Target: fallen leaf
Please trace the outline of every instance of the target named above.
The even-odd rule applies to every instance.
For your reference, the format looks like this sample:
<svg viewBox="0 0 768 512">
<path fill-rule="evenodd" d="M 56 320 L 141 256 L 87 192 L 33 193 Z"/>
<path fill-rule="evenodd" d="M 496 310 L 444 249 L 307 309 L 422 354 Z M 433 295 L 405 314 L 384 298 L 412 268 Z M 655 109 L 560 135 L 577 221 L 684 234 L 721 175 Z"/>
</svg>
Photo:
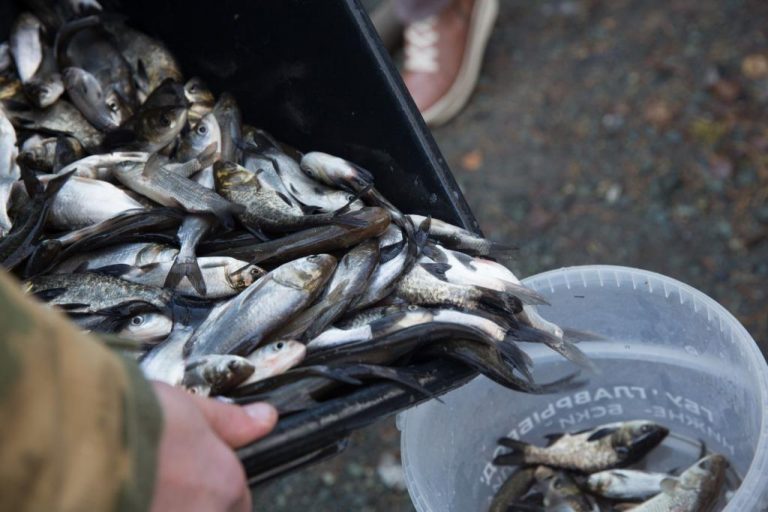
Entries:
<svg viewBox="0 0 768 512">
<path fill-rule="evenodd" d="M 660 99 L 650 101 L 645 105 L 644 112 L 644 117 L 646 121 L 658 128 L 664 128 L 669 124 L 673 117 L 673 113 L 668 103 Z"/>
<path fill-rule="evenodd" d="M 479 170 L 483 163 L 483 154 L 478 150 L 474 150 L 467 153 L 463 156 L 461 160 L 461 164 L 464 170 L 471 172 L 475 172 Z"/>
<path fill-rule="evenodd" d="M 768 76 L 768 59 L 765 55 L 759 54 L 752 54 L 745 57 L 742 61 L 741 69 L 743 74 L 748 78 L 753 79 L 759 79 Z"/>
</svg>

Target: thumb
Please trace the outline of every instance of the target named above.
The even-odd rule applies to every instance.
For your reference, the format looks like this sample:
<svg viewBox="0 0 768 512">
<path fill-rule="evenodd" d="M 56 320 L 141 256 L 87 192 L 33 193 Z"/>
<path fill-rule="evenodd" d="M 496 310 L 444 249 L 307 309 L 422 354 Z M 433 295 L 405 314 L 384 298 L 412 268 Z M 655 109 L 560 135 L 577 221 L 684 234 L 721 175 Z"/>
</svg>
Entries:
<svg viewBox="0 0 768 512">
<path fill-rule="evenodd" d="M 216 435 L 232 448 L 238 448 L 266 435 L 274 428 L 278 417 L 276 409 L 268 403 L 255 403 L 242 406 L 227 404 L 211 399 L 192 395 L 196 403 Z"/>
</svg>

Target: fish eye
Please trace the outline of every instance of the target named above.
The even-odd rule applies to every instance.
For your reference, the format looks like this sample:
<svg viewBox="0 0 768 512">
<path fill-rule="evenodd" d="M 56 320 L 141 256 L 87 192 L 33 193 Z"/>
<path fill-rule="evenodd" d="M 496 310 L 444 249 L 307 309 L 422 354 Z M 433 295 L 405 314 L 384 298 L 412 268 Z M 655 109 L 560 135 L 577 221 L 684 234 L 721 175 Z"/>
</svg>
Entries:
<svg viewBox="0 0 768 512">
<path fill-rule="evenodd" d="M 197 127 L 197 133 L 201 135 L 205 135 L 208 131 L 206 126 L 205 125 L 201 125 Z"/>
<path fill-rule="evenodd" d="M 350 195 L 347 196 L 347 200 L 349 201 L 353 201 L 355 199 L 355 195 L 350 194 Z"/>
<path fill-rule="evenodd" d="M 318 255 L 312 255 L 307 258 L 308 261 L 314 261 L 318 259 L 319 258 Z"/>
<path fill-rule="evenodd" d="M 558 478 L 553 481 L 553 488 L 556 489 L 561 489 L 563 486 L 563 481 Z"/>
<path fill-rule="evenodd" d="M 190 85 L 189 90 L 190 93 L 194 93 L 197 92 L 197 84 L 192 83 L 194 84 Z"/>
<path fill-rule="evenodd" d="M 164 114 L 160 116 L 159 121 L 162 126 L 166 127 L 170 127 L 171 125 L 171 119 L 166 115 Z"/>
<path fill-rule="evenodd" d="M 652 431 L 652 429 L 651 425 L 647 424 L 645 424 L 641 426 L 640 431 L 642 433 L 648 433 Z"/>
<path fill-rule="evenodd" d="M 119 108 L 116 102 L 109 102 L 108 101 L 107 106 L 111 112 L 115 113 L 118 112 Z"/>
<path fill-rule="evenodd" d="M 419 307 L 420 306 L 414 305 L 416 304 L 412 304 L 407 307 L 407 309 L 410 311 L 417 311 Z"/>
<path fill-rule="evenodd" d="M 143 324 L 144 322 L 144 317 L 140 315 L 139 315 L 132 317 L 131 321 L 131 325 L 135 326 L 139 326 Z"/>
<path fill-rule="evenodd" d="M 250 270 L 250 274 L 253 276 L 257 276 L 259 272 L 257 268 L 253 268 Z"/>
<path fill-rule="evenodd" d="M 276 344 L 276 348 L 279 350 L 283 349 L 285 345 L 283 342 L 279 342 Z"/>
</svg>

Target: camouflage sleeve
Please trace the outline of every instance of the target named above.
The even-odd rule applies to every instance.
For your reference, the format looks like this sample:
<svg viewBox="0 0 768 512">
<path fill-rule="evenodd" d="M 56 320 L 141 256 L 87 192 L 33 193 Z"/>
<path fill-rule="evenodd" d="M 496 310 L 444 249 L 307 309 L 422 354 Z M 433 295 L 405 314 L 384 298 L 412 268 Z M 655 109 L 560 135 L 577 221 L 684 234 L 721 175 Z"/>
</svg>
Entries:
<svg viewBox="0 0 768 512">
<path fill-rule="evenodd" d="M 141 375 L 135 363 L 124 360 L 87 335 L 81 333 L 61 315 L 38 304 L 23 295 L 18 282 L 0 271 L 0 436 L 0 510 L 29 511 L 129 511 L 148 510 L 151 499 L 155 476 L 155 454 L 161 431 L 161 412 L 151 386 Z"/>
</svg>

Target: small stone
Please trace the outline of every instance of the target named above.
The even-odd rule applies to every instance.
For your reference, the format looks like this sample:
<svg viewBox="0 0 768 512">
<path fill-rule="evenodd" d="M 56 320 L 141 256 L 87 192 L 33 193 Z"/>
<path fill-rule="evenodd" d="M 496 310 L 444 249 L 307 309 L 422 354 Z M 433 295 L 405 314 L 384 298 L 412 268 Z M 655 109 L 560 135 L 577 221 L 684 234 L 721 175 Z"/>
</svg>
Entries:
<svg viewBox="0 0 768 512">
<path fill-rule="evenodd" d="M 745 57 L 742 61 L 741 68 L 742 72 L 747 78 L 754 79 L 762 78 L 768 75 L 768 59 L 765 55 L 759 54 L 752 54 Z"/>
<path fill-rule="evenodd" d="M 614 204 L 620 198 L 622 190 L 621 186 L 617 184 L 611 184 L 608 188 L 605 194 L 606 201 L 610 204 Z"/>
<path fill-rule="evenodd" d="M 471 172 L 475 172 L 479 170 L 482 166 L 484 158 L 482 152 L 478 150 L 474 150 L 467 153 L 462 157 L 461 162 L 462 168 L 467 171 Z"/>
<path fill-rule="evenodd" d="M 671 108 L 668 103 L 660 99 L 659 99 L 649 101 L 645 106 L 644 111 L 644 119 L 655 127 L 658 128 L 664 128 L 670 123 L 673 117 L 673 113 Z"/>
<path fill-rule="evenodd" d="M 336 478 L 334 474 L 330 472 L 327 471 L 322 473 L 321 478 L 322 481 L 324 485 L 328 486 L 332 486 L 336 483 Z"/>
<path fill-rule="evenodd" d="M 388 488 L 402 491 L 406 489 L 404 473 L 402 466 L 398 460 L 390 452 L 385 452 L 381 457 L 377 468 L 377 472 L 383 484 Z"/>
</svg>

